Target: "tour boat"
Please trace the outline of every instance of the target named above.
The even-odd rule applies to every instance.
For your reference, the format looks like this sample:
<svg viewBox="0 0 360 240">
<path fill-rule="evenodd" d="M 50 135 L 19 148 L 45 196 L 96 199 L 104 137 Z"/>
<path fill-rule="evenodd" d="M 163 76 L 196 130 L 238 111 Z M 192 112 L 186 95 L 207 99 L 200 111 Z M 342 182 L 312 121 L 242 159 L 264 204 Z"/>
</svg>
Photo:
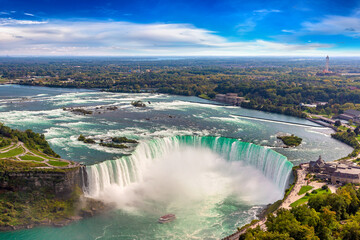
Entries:
<svg viewBox="0 0 360 240">
<path fill-rule="evenodd" d="M 172 221 L 176 219 L 176 218 L 175 214 L 169 214 L 165 215 L 159 218 L 158 221 L 160 223 L 167 223 Z"/>
</svg>

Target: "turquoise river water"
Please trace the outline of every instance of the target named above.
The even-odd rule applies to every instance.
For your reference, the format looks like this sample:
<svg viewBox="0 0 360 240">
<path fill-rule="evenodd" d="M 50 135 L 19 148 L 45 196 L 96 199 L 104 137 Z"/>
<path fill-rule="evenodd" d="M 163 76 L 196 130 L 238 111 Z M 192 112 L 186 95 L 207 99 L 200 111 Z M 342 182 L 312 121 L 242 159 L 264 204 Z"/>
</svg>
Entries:
<svg viewBox="0 0 360 240">
<path fill-rule="evenodd" d="M 11 85 L 1 85 L 0 90 L 0 121 L 11 127 L 24 130 L 30 128 L 37 132 L 44 133 L 52 148 L 65 159 L 86 163 L 90 186 L 85 190 L 87 195 L 115 205 L 116 209 L 95 217 L 76 222 L 62 228 L 42 227 L 14 232 L 0 233 L 0 239 L 144 239 L 218 239 L 234 232 L 236 228 L 250 222 L 268 204 L 282 198 L 285 187 L 286 188 L 292 166 L 315 159 L 321 154 L 326 161 L 335 160 L 348 154 L 353 149 L 329 137 L 333 130 L 322 127 L 303 119 L 228 106 L 214 105 L 211 101 L 190 97 L 143 93 L 139 94 L 111 93 L 87 90 L 34 87 Z M 102 147 L 96 144 L 85 144 L 76 140 L 80 134 L 99 139 L 124 136 L 138 140 L 139 144 L 135 147 L 125 150 Z M 117 106 L 117 110 L 86 116 L 64 111 L 62 107 L 87 107 L 91 109 L 102 106 Z M 275 136 L 279 133 L 288 133 L 303 137 L 303 143 L 297 148 L 283 148 Z M 167 213 L 174 213 L 178 218 L 169 224 L 158 224 L 156 219 Z M 135 108 L 129 103 L 134 100 L 141 100 L 147 104 L 147 108 Z M 243 118 L 237 115 L 265 118 L 271 120 Z"/>
</svg>

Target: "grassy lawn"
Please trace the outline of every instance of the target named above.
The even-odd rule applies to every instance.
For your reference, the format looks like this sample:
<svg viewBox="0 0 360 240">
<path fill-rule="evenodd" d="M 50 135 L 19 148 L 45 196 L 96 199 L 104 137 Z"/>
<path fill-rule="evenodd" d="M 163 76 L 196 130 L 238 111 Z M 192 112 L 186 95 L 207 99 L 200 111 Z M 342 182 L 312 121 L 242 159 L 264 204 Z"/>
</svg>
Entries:
<svg viewBox="0 0 360 240">
<path fill-rule="evenodd" d="M 205 94 L 202 94 L 198 96 L 198 97 L 209 100 L 212 99 Z"/>
<path fill-rule="evenodd" d="M 333 116 L 334 115 L 320 114 L 319 113 L 320 116 L 331 119 Z"/>
<path fill-rule="evenodd" d="M 298 191 L 298 195 L 301 195 L 307 192 L 312 189 L 313 189 L 313 187 L 308 185 L 306 186 L 302 186 L 299 192 Z"/>
<path fill-rule="evenodd" d="M 67 162 L 61 161 L 55 161 L 51 160 L 47 162 L 49 163 L 49 164 L 53 166 L 64 167 L 62 166 L 66 166 L 70 163 Z"/>
<path fill-rule="evenodd" d="M 31 151 L 35 154 L 43 157 L 50 160 L 58 161 L 59 159 L 54 157 L 50 157 L 47 155 L 34 149 L 31 149 Z"/>
<path fill-rule="evenodd" d="M 344 126 L 342 125 L 338 127 L 339 130 L 346 131 L 347 129 L 349 129 Z"/>
<path fill-rule="evenodd" d="M 24 151 L 24 150 L 21 146 L 16 148 L 3 153 L 0 153 L 0 158 L 4 158 L 13 157 L 23 153 Z"/>
<path fill-rule="evenodd" d="M 6 159 L 0 159 L 0 171 L 15 171 L 19 170 L 20 171 L 24 170 L 28 170 L 35 167 L 44 167 L 48 166 L 44 163 L 34 162 L 25 162 L 12 160 Z"/>
<path fill-rule="evenodd" d="M 320 188 L 318 189 L 316 189 L 316 193 L 311 192 L 309 195 L 310 196 L 305 196 L 299 199 L 291 204 L 290 203 L 290 207 L 295 207 L 303 204 L 307 202 L 308 202 L 309 198 L 316 195 L 326 194 L 330 194 L 332 192 L 328 189 L 324 190 Z"/>
<path fill-rule="evenodd" d="M 20 159 L 25 160 L 30 160 L 39 161 L 43 161 L 45 160 L 37 156 L 31 155 L 23 155 L 25 156 L 20 156 Z"/>
</svg>

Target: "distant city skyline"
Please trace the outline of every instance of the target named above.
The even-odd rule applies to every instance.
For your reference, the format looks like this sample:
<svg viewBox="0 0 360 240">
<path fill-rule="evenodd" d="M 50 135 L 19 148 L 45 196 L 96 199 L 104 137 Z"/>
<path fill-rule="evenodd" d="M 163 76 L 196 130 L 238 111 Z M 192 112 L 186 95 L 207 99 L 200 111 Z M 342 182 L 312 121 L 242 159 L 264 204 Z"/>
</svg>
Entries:
<svg viewBox="0 0 360 240">
<path fill-rule="evenodd" d="M 209 1 L 188 0 L 184 1 L 144 0 L 124 1 L 106 0 L 102 1 L 34 0 L 30 1 L 20 0 L 0 0 L 0 56 L 164 56 L 325 56 L 360 56 L 360 1 L 327 1 L 323 0 L 311 1 L 258 1 L 241 1 L 237 0 Z"/>
</svg>

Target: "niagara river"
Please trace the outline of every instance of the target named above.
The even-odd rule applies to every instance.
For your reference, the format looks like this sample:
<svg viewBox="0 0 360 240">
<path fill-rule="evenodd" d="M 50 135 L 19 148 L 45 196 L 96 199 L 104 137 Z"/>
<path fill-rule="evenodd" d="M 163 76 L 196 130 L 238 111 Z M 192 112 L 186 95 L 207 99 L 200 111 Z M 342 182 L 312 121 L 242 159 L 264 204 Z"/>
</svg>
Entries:
<svg viewBox="0 0 360 240">
<path fill-rule="evenodd" d="M 77 89 L 68 89 L 6 85 L 1 85 L 0 90 L 0 121 L 8 126 L 22 130 L 30 129 L 44 134 L 53 149 L 64 158 L 85 164 L 87 168 L 87 184 L 84 189 L 86 195 L 110 204 L 115 207 L 110 211 L 60 228 L 42 227 L 22 231 L 0 233 L 0 239 L 189 239 L 218 239 L 227 235 L 256 218 L 265 206 L 282 198 L 291 178 L 291 169 L 295 165 L 317 159 L 320 154 L 327 162 L 338 159 L 353 151 L 350 147 L 331 138 L 332 130 L 315 124 L 304 119 L 230 106 L 216 105 L 212 101 L 191 97 L 144 93 L 114 93 Z M 139 144 L 123 149 L 111 148 L 97 144 L 87 144 L 77 140 L 80 134 L 98 140 L 116 137 L 126 137 L 137 140 Z M 295 148 L 284 148 L 276 137 L 280 133 L 295 134 L 303 139 L 302 145 Z M 111 107 L 117 110 L 100 112 L 90 115 L 81 115 L 64 109 L 78 107 L 90 109 L 99 109 Z M 174 213 L 177 217 L 176 221 L 168 224 L 157 224 L 157 218 L 168 213 Z M 143 108 L 136 108 L 129 103 L 140 99 L 147 105 Z M 254 117 L 247 119 L 236 115 L 242 115 Z M 259 120 L 253 118 L 271 119 L 269 121 Z"/>
</svg>

